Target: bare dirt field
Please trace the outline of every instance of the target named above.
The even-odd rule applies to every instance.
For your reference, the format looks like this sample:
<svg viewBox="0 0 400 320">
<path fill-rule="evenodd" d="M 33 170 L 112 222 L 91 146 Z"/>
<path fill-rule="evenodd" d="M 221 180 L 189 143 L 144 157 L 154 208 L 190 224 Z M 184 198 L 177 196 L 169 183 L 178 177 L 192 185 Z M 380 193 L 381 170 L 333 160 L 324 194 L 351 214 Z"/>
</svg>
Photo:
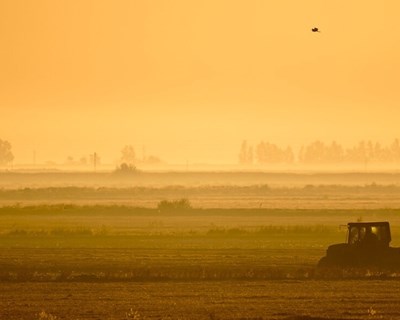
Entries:
<svg viewBox="0 0 400 320">
<path fill-rule="evenodd" d="M 345 281 L 284 281 L 213 281 L 181 282 L 95 283 L 86 282 L 66 283 L 2 283 L 0 295 L 0 318 L 5 319 L 299 319 L 399 319 L 400 315 L 399 299 L 400 291 L 399 281 L 366 280 L 360 281 L 349 280 Z"/>
</svg>

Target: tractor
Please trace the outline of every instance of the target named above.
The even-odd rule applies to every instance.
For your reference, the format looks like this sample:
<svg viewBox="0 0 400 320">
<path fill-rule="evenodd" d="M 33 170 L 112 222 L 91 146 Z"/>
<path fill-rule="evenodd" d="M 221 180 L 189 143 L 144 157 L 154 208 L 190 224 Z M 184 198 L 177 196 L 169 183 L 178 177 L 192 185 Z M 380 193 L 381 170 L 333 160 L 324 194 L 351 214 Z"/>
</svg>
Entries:
<svg viewBox="0 0 400 320">
<path fill-rule="evenodd" d="M 389 222 L 353 222 L 347 224 L 347 239 L 346 243 L 336 244 L 330 245 L 327 250 L 326 256 L 320 259 L 318 263 L 318 267 L 368 267 L 372 266 L 385 268 L 400 267 L 400 248 L 394 248 L 389 246 L 391 239 L 391 235 Z"/>
</svg>

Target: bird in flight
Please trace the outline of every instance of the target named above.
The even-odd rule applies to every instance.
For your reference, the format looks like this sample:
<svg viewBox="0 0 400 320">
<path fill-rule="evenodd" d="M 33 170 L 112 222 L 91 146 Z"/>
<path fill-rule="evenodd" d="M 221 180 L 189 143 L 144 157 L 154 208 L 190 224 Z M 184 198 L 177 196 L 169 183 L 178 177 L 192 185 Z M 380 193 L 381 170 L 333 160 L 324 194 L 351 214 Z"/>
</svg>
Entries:
<svg viewBox="0 0 400 320">
<path fill-rule="evenodd" d="M 315 27 L 310 30 L 313 32 L 320 32 L 318 28 L 316 27 Z"/>
</svg>

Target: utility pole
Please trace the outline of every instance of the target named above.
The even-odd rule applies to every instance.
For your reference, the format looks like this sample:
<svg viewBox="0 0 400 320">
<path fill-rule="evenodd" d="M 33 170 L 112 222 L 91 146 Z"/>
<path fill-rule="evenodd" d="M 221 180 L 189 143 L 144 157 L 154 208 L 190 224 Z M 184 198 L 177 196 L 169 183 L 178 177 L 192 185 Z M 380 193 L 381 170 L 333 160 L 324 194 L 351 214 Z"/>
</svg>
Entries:
<svg viewBox="0 0 400 320">
<path fill-rule="evenodd" d="M 96 172 L 97 158 L 97 153 L 95 152 L 94 151 L 93 158 L 94 172 Z"/>
</svg>

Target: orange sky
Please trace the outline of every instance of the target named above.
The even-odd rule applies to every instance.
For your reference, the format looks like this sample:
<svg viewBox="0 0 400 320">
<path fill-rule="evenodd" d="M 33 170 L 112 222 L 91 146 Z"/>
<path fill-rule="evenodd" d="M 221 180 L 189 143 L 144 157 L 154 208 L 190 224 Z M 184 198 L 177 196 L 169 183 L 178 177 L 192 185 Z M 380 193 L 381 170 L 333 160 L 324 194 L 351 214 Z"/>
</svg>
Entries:
<svg viewBox="0 0 400 320">
<path fill-rule="evenodd" d="M 96 150 L 106 163 L 114 161 L 125 144 L 134 144 L 139 154 L 144 144 L 148 153 L 154 153 L 170 162 L 198 162 L 235 163 L 242 139 L 257 142 L 263 140 L 296 146 L 317 139 L 351 144 L 361 139 L 374 139 L 386 143 L 399 136 L 400 93 L 398 89 L 400 70 L 400 1 L 396 0 L 254 0 L 250 1 L 220 0 L 189 1 L 185 0 L 78 0 L 0 0 L 0 138 L 9 140 L 13 145 L 16 163 L 32 161 L 32 150 L 36 150 L 38 162 L 53 160 L 62 162 L 69 154 L 77 158 Z M 316 35 L 309 30 L 316 25 L 323 31 Z"/>
</svg>

